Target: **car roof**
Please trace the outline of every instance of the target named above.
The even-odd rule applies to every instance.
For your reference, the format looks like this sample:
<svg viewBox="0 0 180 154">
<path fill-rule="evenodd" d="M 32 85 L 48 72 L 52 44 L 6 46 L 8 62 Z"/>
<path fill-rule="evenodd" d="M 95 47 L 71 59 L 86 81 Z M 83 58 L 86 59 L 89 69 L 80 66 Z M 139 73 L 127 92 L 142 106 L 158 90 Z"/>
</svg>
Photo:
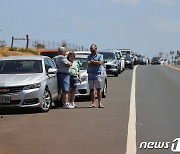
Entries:
<svg viewBox="0 0 180 154">
<path fill-rule="evenodd" d="M 99 51 L 99 53 L 114 53 L 118 51 L 116 50 L 105 50 L 103 51 Z"/>
<path fill-rule="evenodd" d="M 85 55 L 81 54 L 83 55 L 76 55 L 76 58 L 87 58 L 88 56 L 89 55 Z"/>
<path fill-rule="evenodd" d="M 89 50 L 87 51 L 74 51 L 74 53 L 91 53 Z"/>
<path fill-rule="evenodd" d="M 45 58 L 45 57 L 48 58 L 50 58 L 46 56 L 42 56 L 36 55 L 38 56 L 32 55 L 34 56 L 30 55 L 32 56 L 12 56 L 4 57 L 0 58 L 0 60 L 41 60 Z"/>
</svg>

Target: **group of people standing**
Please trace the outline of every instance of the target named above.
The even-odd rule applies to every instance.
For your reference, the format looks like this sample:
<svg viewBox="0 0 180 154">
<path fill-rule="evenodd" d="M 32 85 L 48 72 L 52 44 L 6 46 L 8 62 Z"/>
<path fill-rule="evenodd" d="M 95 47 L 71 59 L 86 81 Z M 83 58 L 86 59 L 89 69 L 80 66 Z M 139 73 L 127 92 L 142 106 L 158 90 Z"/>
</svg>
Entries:
<svg viewBox="0 0 180 154">
<path fill-rule="evenodd" d="M 56 62 L 58 70 L 58 76 L 57 74 L 58 80 L 58 86 L 59 90 L 62 90 L 63 109 L 71 109 L 77 107 L 75 103 L 74 104 L 76 90 L 77 84 L 79 81 L 81 84 L 80 64 L 79 62 L 75 60 L 76 57 L 74 52 L 72 51 L 67 51 L 65 47 L 61 47 L 59 49 L 58 47 L 59 56 L 56 58 Z M 103 62 L 103 55 L 97 53 L 97 46 L 93 43 L 90 47 L 91 54 L 88 56 L 87 61 L 88 68 L 87 70 L 88 76 L 88 80 L 91 98 L 91 104 L 88 108 L 92 108 L 96 107 L 95 98 L 95 88 L 97 91 L 98 103 L 98 107 L 101 108 L 105 108 L 102 104 L 102 89 L 101 70 Z"/>
</svg>

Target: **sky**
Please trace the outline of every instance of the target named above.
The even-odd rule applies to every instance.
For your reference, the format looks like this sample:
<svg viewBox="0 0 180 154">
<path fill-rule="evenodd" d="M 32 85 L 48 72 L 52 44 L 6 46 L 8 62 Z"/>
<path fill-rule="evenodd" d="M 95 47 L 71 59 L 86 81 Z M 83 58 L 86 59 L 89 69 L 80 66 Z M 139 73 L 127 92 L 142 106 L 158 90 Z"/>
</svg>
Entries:
<svg viewBox="0 0 180 154">
<path fill-rule="evenodd" d="M 93 43 L 97 44 L 99 50 L 116 48 L 131 49 L 140 54 L 150 57 L 157 55 L 159 52 L 168 53 L 171 51 L 175 51 L 180 50 L 180 0 L 63 0 L 0 0 L 0 40 L 5 40 L 7 45 L 11 45 L 11 37 L 13 36 L 17 38 L 24 38 L 28 33 L 30 40 L 39 40 L 60 42 L 64 40 L 69 43 L 82 45 L 88 48 Z M 19 45 L 16 41 L 14 45 Z"/>
</svg>

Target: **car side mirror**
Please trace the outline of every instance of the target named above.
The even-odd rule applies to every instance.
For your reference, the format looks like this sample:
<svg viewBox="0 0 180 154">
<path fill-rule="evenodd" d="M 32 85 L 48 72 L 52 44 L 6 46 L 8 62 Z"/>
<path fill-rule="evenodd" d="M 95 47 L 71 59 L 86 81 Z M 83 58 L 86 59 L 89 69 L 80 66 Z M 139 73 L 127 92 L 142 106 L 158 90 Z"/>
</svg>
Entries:
<svg viewBox="0 0 180 154">
<path fill-rule="evenodd" d="M 107 63 L 107 60 L 104 60 L 104 63 Z"/>
<path fill-rule="evenodd" d="M 55 68 L 49 68 L 48 70 L 48 74 L 56 74 L 57 73 L 57 69 Z"/>
</svg>

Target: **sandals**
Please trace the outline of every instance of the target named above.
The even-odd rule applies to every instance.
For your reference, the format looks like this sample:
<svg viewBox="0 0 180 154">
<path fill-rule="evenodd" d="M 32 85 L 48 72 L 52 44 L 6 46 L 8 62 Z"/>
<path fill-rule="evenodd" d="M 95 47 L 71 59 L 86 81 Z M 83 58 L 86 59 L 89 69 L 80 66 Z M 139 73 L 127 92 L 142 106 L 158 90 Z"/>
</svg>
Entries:
<svg viewBox="0 0 180 154">
<path fill-rule="evenodd" d="M 88 108 L 95 108 L 97 106 L 93 105 L 89 105 L 91 106 L 88 106 Z M 98 108 L 104 108 L 104 106 L 100 105 L 99 104 Z"/>
<path fill-rule="evenodd" d="M 104 106 L 100 105 L 99 104 L 98 108 L 104 108 Z"/>
<path fill-rule="evenodd" d="M 89 105 L 91 106 L 88 106 L 88 108 L 95 108 L 97 106 L 93 105 Z"/>
</svg>

